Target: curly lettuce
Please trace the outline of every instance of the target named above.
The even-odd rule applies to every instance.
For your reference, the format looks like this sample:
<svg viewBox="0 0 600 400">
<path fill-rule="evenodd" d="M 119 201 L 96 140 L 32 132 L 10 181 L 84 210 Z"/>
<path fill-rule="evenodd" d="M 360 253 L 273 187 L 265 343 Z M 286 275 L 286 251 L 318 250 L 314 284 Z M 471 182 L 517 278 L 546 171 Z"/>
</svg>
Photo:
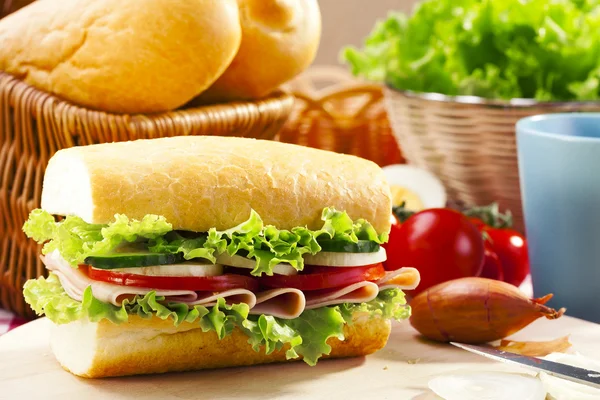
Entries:
<svg viewBox="0 0 600 400">
<path fill-rule="evenodd" d="M 166 302 L 164 297 L 158 296 L 153 292 L 127 300 L 119 307 L 100 301 L 94 297 L 89 286 L 85 291 L 81 303 L 69 297 L 54 274 L 50 274 L 48 278 L 43 277 L 27 281 L 24 287 L 25 300 L 38 315 L 45 314 L 47 318 L 57 324 L 64 324 L 83 319 L 95 322 L 105 319 L 117 324 L 126 322 L 132 314 L 146 319 L 155 316 L 164 320 L 170 319 L 176 327 L 184 322 L 197 323 L 204 332 L 214 331 L 221 340 L 237 328 L 248 336 L 248 342 L 255 351 L 264 351 L 268 354 L 280 350 L 287 345 L 286 356 L 289 360 L 300 357 L 309 365 L 315 365 L 319 358 L 330 353 L 331 347 L 326 343 L 331 338 L 344 339 L 344 325 L 352 322 L 352 313 L 362 312 L 376 318 L 403 320 L 410 316 L 410 308 L 406 303 L 403 292 L 398 289 L 389 289 L 381 291 L 376 299 L 366 303 L 356 304 L 350 303 L 304 311 L 298 318 L 288 320 L 266 315 L 249 315 L 249 307 L 245 304 L 227 305 L 221 298 L 214 307 L 195 306 L 190 308 L 184 303 Z"/>
<path fill-rule="evenodd" d="M 213 228 L 205 233 L 182 232 L 174 231 L 172 226 L 163 216 L 147 215 L 140 221 L 130 219 L 124 215 L 117 214 L 114 221 L 106 225 L 90 224 L 75 216 L 67 216 L 64 220 L 57 222 L 51 214 L 39 209 L 33 210 L 23 228 L 27 236 L 41 243 L 45 243 L 43 250 L 44 255 L 57 249 L 64 259 L 74 266 L 83 263 L 87 257 L 111 254 L 125 245 L 136 246 L 146 251 L 157 253 L 182 253 L 186 260 L 201 258 L 214 263 L 217 255 L 226 252 L 230 255 L 242 255 L 257 261 L 251 274 L 258 276 L 263 274 L 272 275 L 274 266 L 280 263 L 288 263 L 299 271 L 304 268 L 303 255 L 308 253 L 313 255 L 322 250 L 318 239 L 326 239 L 355 243 L 359 240 L 369 240 L 380 244 L 387 241 L 387 233 L 379 235 L 370 223 L 362 219 L 354 221 L 344 212 L 325 207 L 321 217 L 323 224 L 322 228 L 315 231 L 302 227 L 296 227 L 290 230 L 281 230 L 271 225 L 265 225 L 259 215 L 252 210 L 248 220 L 230 229 L 219 231 Z"/>
<path fill-rule="evenodd" d="M 114 221 L 107 225 L 91 224 L 76 216 L 68 216 L 62 221 L 56 222 L 54 217 L 47 212 L 37 208 L 31 212 L 23 227 L 25 234 L 39 243 L 45 243 L 41 253 L 47 254 L 55 250 L 59 251 L 63 258 L 73 265 L 81 264 L 86 257 L 90 256 L 107 254 L 114 251 L 124 243 L 132 243 L 142 239 L 156 239 L 165 235 L 173 229 L 171 224 L 163 217 L 152 215 L 145 216 L 141 221 L 131 220 L 124 215 L 117 214 Z"/>
<path fill-rule="evenodd" d="M 600 100 L 600 0 L 426 0 L 418 3 L 410 15 L 393 11 L 386 19 L 377 23 L 361 49 L 350 47 L 343 50 L 342 57 L 354 74 L 376 81 L 386 82 L 396 88 L 421 92 L 434 92 L 450 95 L 473 95 L 496 99 L 531 98 L 544 101 L 553 100 Z"/>
</svg>

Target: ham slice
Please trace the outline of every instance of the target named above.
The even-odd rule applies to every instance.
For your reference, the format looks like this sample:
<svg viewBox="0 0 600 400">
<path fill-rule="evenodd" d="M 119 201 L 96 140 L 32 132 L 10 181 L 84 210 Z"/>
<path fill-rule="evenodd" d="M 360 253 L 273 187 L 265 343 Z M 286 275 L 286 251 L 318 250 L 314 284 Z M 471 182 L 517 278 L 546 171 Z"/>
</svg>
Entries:
<svg viewBox="0 0 600 400">
<path fill-rule="evenodd" d="M 312 309 L 325 306 L 336 305 L 344 303 L 359 303 L 371 301 L 379 294 L 379 287 L 374 282 L 362 281 L 343 288 L 338 288 L 307 292 L 305 293 L 306 301 L 306 309 Z"/>
<path fill-rule="evenodd" d="M 311 309 L 345 303 L 359 303 L 371 301 L 377 296 L 380 290 L 391 288 L 410 290 L 416 288 L 420 280 L 419 272 L 413 268 L 403 268 L 396 271 L 387 272 L 383 278 L 376 282 L 359 282 L 343 288 L 338 288 L 304 292 L 291 288 L 274 289 L 255 293 L 245 289 L 234 289 L 222 292 L 199 292 L 188 290 L 158 290 L 120 285 L 92 280 L 83 271 L 71 267 L 60 255 L 57 250 L 41 258 L 48 269 L 58 276 L 64 289 L 69 296 L 77 301 L 81 301 L 86 287 L 91 286 L 94 297 L 104 302 L 120 306 L 125 298 L 131 298 L 136 295 L 144 295 L 154 290 L 158 296 L 164 296 L 166 302 L 177 302 L 186 304 L 190 306 L 201 305 L 208 307 L 216 304 L 218 298 L 224 298 L 227 304 L 233 304 L 244 303 L 249 305 L 251 314 L 265 314 L 284 319 L 292 319 L 297 317 L 306 309 Z"/>
<path fill-rule="evenodd" d="M 387 272 L 385 276 L 376 282 L 380 290 L 395 288 L 406 290 L 411 290 L 416 288 L 420 282 L 420 273 L 414 268 L 407 267 L 392 271 Z"/>
<path fill-rule="evenodd" d="M 257 299 L 256 295 L 252 292 L 246 289 L 233 289 L 221 292 L 195 292 L 196 296 L 196 300 L 187 300 L 178 296 L 169 297 L 168 300 L 177 302 L 184 303 L 190 306 L 201 305 L 206 307 L 210 307 L 216 305 L 219 298 L 225 298 L 226 304 L 233 304 L 246 303 L 251 309 L 255 306 Z"/>
<path fill-rule="evenodd" d="M 166 301 L 175 301 L 191 305 L 213 306 L 218 298 L 224 298 L 227 304 L 247 303 L 252 308 L 256 302 L 256 296 L 250 291 L 243 289 L 234 289 L 218 293 L 208 292 L 197 292 L 189 290 L 156 290 L 152 289 L 118 285 L 104 282 L 94 281 L 79 269 L 73 268 L 62 258 L 58 252 L 55 251 L 41 258 L 48 269 L 57 275 L 66 293 L 75 300 L 81 301 L 86 287 L 91 286 L 93 294 L 98 300 L 120 306 L 125 298 L 130 298 L 136 295 L 144 295 L 154 290 L 157 296 L 164 296 Z"/>
<path fill-rule="evenodd" d="M 256 305 L 250 310 L 250 314 L 264 314 L 273 316 L 284 319 L 292 319 L 297 317 L 304 311 L 306 302 L 304 294 L 300 290 L 291 288 L 285 288 L 283 289 L 273 289 L 257 293 L 256 298 Z"/>
<path fill-rule="evenodd" d="M 138 295 L 144 295 L 153 289 L 123 286 L 104 282 L 95 281 L 91 279 L 84 273 L 80 270 L 72 267 L 64 260 L 57 251 L 55 251 L 41 258 L 48 269 L 56 274 L 60 280 L 63 287 L 69 296 L 78 301 L 82 300 L 83 293 L 88 286 L 91 286 L 93 294 L 98 300 L 118 306 L 120 306 L 123 300 Z M 196 293 L 192 291 L 178 290 L 174 291 L 170 290 L 156 290 L 157 296 L 183 296 L 189 299 L 197 299 Z"/>
</svg>

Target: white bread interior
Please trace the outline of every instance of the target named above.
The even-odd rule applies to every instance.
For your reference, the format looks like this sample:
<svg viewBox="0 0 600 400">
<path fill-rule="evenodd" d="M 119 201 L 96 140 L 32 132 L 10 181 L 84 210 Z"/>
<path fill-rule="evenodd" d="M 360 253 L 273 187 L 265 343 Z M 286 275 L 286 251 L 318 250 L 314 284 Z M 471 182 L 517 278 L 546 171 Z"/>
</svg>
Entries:
<svg viewBox="0 0 600 400">
<path fill-rule="evenodd" d="M 51 337 L 51 347 L 57 359 L 64 369 L 82 377 L 95 378 L 207 369 L 261 364 L 286 361 L 285 352 L 288 346 L 267 356 L 262 348 L 258 353 L 247 343 L 248 337 L 237 329 L 220 341 L 215 332 L 204 333 L 197 324 L 185 323 L 176 328 L 171 320 L 164 321 L 156 317 L 149 319 L 143 319 L 137 316 L 131 316 L 127 323 L 116 325 L 106 320 L 97 323 L 78 321 L 63 325 L 54 325 Z M 387 342 L 391 328 L 390 321 L 358 313 L 354 315 L 354 324 L 344 326 L 345 341 L 341 341 L 335 338 L 329 338 L 328 343 L 332 348 L 330 358 L 362 356 L 370 354 L 384 347 Z"/>
<path fill-rule="evenodd" d="M 201 95 L 201 101 L 206 102 L 218 100 L 253 99 L 266 96 L 279 86 L 305 70 L 313 61 L 318 50 L 321 34 L 321 16 L 317 0 L 238 0 L 242 30 L 242 42 L 239 50 L 231 64 L 217 81 L 205 92 Z"/>
<path fill-rule="evenodd" d="M 322 228 L 321 211 L 325 206 L 347 211 L 352 219 L 363 218 L 372 223 L 379 234 L 390 230 L 391 194 L 382 170 L 374 163 L 357 157 L 278 142 L 240 138 L 196 136 L 189 136 L 104 144 L 71 148 L 58 151 L 50 160 L 44 178 L 41 206 L 48 212 L 59 215 L 76 215 L 91 223 L 109 223 L 117 212 L 139 220 L 148 214 L 162 215 L 178 229 L 202 232 L 211 228 L 226 229 L 246 221 L 252 208 L 259 213 L 265 222 L 281 229 L 288 229 L 298 226 L 307 226 L 311 229 Z"/>
<path fill-rule="evenodd" d="M 60 208 L 70 212 L 61 215 L 74 215 L 79 216 L 88 222 L 93 219 L 93 212 L 94 208 L 90 173 L 84 160 L 79 153 L 72 152 L 59 154 L 52 159 L 52 173 L 46 173 L 44 184 L 44 189 L 42 194 L 44 203 L 52 205 L 51 209 Z M 77 183 L 75 185 L 62 184 L 66 180 Z M 53 205 L 58 201 L 61 205 Z"/>
<path fill-rule="evenodd" d="M 0 21 L 0 70 L 10 73 L 39 89 L 49 92 L 78 105 L 100 110 L 118 113 L 151 113 L 171 110 L 183 105 L 206 89 L 224 72 L 238 51 L 241 40 L 241 30 L 237 0 L 46 0 L 34 2 Z"/>
</svg>

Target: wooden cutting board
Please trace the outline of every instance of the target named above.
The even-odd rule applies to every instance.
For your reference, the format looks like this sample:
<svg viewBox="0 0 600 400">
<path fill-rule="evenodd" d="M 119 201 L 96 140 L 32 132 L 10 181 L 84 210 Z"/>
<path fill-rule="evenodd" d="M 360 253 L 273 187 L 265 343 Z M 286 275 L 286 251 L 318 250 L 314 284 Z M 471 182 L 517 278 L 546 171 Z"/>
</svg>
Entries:
<svg viewBox="0 0 600 400">
<path fill-rule="evenodd" d="M 394 399 L 425 400 L 438 398 L 427 389 L 427 382 L 434 376 L 459 371 L 503 371 L 528 372 L 526 370 L 498 363 L 450 346 L 428 342 L 420 338 L 407 322 L 396 324 L 386 348 L 368 357 L 340 360 L 323 360 L 315 367 L 310 367 L 301 362 L 283 364 L 188 373 L 93 380 L 78 378 L 62 370 L 54 358 L 48 344 L 49 321 L 41 319 L 25 325 L 0 337 L 0 399 L 55 399 L 59 400 L 78 399 L 154 399 L 166 400 L 197 399 L 352 399 Z M 517 340 L 548 340 L 570 334 L 574 349 L 588 356 L 600 359 L 600 325 L 568 317 L 553 321 L 539 320 L 513 337 Z"/>
</svg>

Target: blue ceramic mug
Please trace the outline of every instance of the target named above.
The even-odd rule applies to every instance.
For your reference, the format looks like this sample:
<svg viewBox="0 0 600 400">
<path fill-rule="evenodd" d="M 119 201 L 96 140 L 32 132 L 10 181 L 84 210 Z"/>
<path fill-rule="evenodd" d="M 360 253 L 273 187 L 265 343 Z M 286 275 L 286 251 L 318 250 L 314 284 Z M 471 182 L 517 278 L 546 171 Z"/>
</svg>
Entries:
<svg viewBox="0 0 600 400">
<path fill-rule="evenodd" d="M 555 307 L 566 307 L 569 315 L 600 323 L 600 113 L 572 113 L 535 116 L 520 120 L 516 126 L 520 180 L 534 291 L 536 297 L 554 292 L 554 299 L 548 304 Z"/>
</svg>

